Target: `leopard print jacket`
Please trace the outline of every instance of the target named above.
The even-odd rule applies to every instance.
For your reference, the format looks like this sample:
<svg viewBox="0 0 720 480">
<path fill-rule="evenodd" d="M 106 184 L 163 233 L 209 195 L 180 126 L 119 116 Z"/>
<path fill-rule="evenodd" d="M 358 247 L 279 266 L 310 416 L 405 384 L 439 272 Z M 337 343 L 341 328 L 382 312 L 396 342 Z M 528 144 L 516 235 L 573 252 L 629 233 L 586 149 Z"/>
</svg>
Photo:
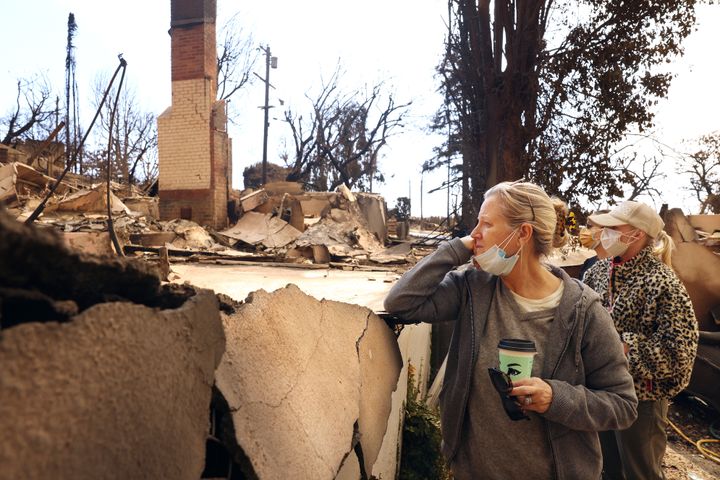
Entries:
<svg viewBox="0 0 720 480">
<path fill-rule="evenodd" d="M 583 281 L 601 295 L 603 305 L 610 311 L 622 340 L 629 347 L 628 356 L 630 372 L 634 379 L 636 392 L 639 400 L 653 400 L 673 397 L 685 388 L 689 382 L 697 350 L 698 327 L 691 301 L 684 286 L 671 268 L 664 264 L 653 252 L 652 247 L 648 247 L 626 262 L 615 262 L 610 259 L 599 260 L 585 273 Z"/>
</svg>

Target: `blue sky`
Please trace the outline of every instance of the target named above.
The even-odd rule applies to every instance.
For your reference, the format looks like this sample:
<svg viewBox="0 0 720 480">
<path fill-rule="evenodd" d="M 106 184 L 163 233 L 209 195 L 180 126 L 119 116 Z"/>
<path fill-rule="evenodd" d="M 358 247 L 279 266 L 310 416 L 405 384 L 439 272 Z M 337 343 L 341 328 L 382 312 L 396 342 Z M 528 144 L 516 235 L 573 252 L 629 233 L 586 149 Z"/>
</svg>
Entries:
<svg viewBox="0 0 720 480">
<path fill-rule="evenodd" d="M 346 72 L 341 84 L 348 91 L 383 80 L 392 87 L 399 101 L 414 101 L 404 134 L 393 137 L 379 164 L 387 183 L 376 188 L 392 207 L 397 197 L 412 195 L 414 216 L 420 214 L 420 165 L 432 155 L 432 147 L 441 141 L 425 132 L 426 125 L 443 98 L 435 92 L 434 68 L 442 53 L 447 7 L 446 0 L 368 0 L 361 2 L 322 0 L 258 2 L 218 0 L 218 27 L 237 12 L 245 31 L 261 44 L 270 45 L 273 56 L 278 56 L 278 68 L 271 71 L 271 105 L 280 98 L 295 110 L 308 109 L 304 94 L 318 92 L 322 78 L 330 77 L 339 59 Z M 45 73 L 56 91 L 63 97 L 67 13 L 74 12 L 79 27 L 76 38 L 77 76 L 80 96 L 86 106 L 81 113 L 91 116 L 89 103 L 92 81 L 98 73 L 110 74 L 117 67 L 117 54 L 122 52 L 128 63 L 126 78 L 146 110 L 159 114 L 170 104 L 170 43 L 169 38 L 170 2 L 130 0 L 115 2 L 71 0 L 29 0 L 5 2 L 0 40 L 3 50 L 0 72 L 0 114 L 8 110 L 14 100 L 16 78 Z M 667 100 L 659 105 L 655 135 L 670 145 L 682 150 L 682 141 L 720 128 L 720 95 L 716 92 L 720 70 L 714 50 L 720 42 L 720 6 L 702 6 L 698 8 L 699 30 L 686 41 L 686 56 L 672 65 L 678 74 Z M 263 84 L 258 81 L 233 100 L 234 107 L 243 111 L 239 126 L 230 127 L 233 140 L 234 187 L 242 188 L 241 169 L 262 159 L 262 122 Z M 281 121 L 271 120 L 267 157 L 272 162 L 280 152 L 280 138 L 287 130 Z M 673 180 L 664 184 L 664 198 L 672 207 L 692 204 L 678 187 L 677 177 L 671 172 Z M 423 194 L 423 214 L 442 215 L 446 212 L 446 194 L 442 192 L 433 195 Z M 424 191 L 437 186 L 445 176 L 443 171 L 423 178 Z M 651 152 L 654 147 L 643 142 L 636 147 Z M 256 73 L 265 75 L 261 63 Z"/>
</svg>

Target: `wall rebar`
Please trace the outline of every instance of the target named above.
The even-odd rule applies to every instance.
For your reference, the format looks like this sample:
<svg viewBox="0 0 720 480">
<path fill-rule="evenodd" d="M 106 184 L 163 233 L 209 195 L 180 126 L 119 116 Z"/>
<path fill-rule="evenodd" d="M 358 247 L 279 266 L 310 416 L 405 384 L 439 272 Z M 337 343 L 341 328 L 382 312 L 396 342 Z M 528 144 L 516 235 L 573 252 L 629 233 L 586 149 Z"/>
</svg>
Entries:
<svg viewBox="0 0 720 480">
<path fill-rule="evenodd" d="M 114 229 L 111 200 L 111 181 L 112 163 L 111 158 L 114 122 L 117 111 L 118 104 L 122 89 L 127 64 L 120 53 L 119 58 L 122 68 L 122 72 L 114 103 L 110 115 L 108 133 L 107 163 L 106 170 L 106 197 L 108 221 L 108 231 L 112 240 L 117 256 L 124 256 L 123 252 Z"/>
</svg>

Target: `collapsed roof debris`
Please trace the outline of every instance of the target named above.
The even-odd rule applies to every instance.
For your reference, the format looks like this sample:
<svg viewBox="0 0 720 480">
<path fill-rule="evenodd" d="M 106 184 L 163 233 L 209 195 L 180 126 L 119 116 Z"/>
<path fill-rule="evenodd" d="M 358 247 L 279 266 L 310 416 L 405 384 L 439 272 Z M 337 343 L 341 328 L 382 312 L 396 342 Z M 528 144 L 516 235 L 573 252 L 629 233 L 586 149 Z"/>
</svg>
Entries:
<svg viewBox="0 0 720 480">
<path fill-rule="evenodd" d="M 19 162 L 13 162 L 3 165 L 0 164 L 0 202 L 9 207 L 13 207 L 33 194 L 38 194 L 47 190 L 48 188 L 56 182 L 53 178 L 43 174 L 31 167 Z M 72 189 L 68 184 L 62 183 L 55 192 L 61 195 L 66 193 Z"/>
<path fill-rule="evenodd" d="M 251 211 L 244 214 L 232 228 L 219 232 L 230 239 L 238 241 L 240 246 L 244 245 L 253 246 L 261 245 L 265 249 L 279 248 L 285 246 L 303 233 L 288 223 L 276 216 Z"/>
<path fill-rule="evenodd" d="M 107 189 L 105 184 L 92 185 L 89 189 L 84 189 L 63 197 L 56 201 L 48 204 L 44 211 L 48 212 L 56 211 L 61 212 L 76 212 L 101 213 L 107 211 Z M 113 214 L 120 213 L 130 214 L 130 209 L 124 204 L 120 200 L 112 191 L 110 195 L 111 210 Z"/>
</svg>

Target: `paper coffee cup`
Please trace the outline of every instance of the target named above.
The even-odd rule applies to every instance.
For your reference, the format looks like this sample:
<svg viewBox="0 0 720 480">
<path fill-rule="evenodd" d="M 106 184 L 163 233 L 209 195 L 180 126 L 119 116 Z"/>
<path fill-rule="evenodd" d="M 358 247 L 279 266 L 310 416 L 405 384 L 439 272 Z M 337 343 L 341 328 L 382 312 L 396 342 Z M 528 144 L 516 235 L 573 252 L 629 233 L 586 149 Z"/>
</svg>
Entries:
<svg viewBox="0 0 720 480">
<path fill-rule="evenodd" d="M 501 339 L 498 345 L 499 353 L 499 369 L 508 374 L 511 380 L 517 380 L 531 377 L 534 356 L 537 352 L 533 341 L 520 339 Z"/>
</svg>

